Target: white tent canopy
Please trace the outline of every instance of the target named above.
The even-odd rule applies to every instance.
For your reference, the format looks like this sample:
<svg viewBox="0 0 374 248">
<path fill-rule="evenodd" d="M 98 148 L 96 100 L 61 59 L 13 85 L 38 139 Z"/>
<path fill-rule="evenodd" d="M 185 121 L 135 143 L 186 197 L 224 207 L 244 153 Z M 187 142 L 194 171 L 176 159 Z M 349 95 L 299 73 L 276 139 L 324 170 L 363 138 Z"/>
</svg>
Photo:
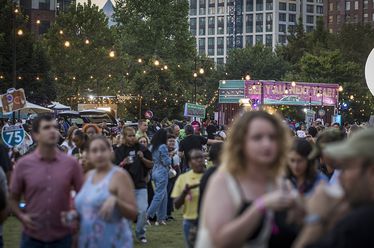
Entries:
<svg viewBox="0 0 374 248">
<path fill-rule="evenodd" d="M 53 100 L 49 106 L 48 104 L 48 108 L 55 110 L 70 110 L 71 108 L 72 107 L 68 106 L 62 104 L 58 102 L 53 102 Z"/>
<path fill-rule="evenodd" d="M 33 114 L 48 113 L 53 111 L 49 109 L 36 104 L 31 103 L 27 101 L 25 107 L 16 111 L 18 114 L 18 112 L 23 115 L 26 114 Z M 1 113 L 2 111 L 2 104 L 0 100 L 0 107 Z M 11 114 L 9 113 L 3 113 L 4 114 Z"/>
</svg>

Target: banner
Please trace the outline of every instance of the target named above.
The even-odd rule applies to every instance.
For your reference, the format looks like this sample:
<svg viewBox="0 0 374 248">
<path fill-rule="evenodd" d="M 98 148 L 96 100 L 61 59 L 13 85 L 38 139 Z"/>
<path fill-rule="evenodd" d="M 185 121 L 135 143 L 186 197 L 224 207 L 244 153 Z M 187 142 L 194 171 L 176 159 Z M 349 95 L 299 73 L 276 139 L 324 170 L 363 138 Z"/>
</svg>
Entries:
<svg viewBox="0 0 374 248">
<path fill-rule="evenodd" d="M 263 103 L 269 105 L 316 105 L 333 106 L 337 105 L 338 97 L 338 91 L 339 85 L 337 84 L 304 83 L 279 82 L 260 81 L 245 81 L 244 90 L 245 98 L 249 98 L 255 103 L 261 103 L 261 99 L 263 96 Z M 263 94 L 260 93 L 263 89 Z"/>
<path fill-rule="evenodd" d="M 6 94 L 1 95 L 2 111 L 4 113 L 12 112 L 20 109 L 24 108 L 26 104 L 26 100 L 25 93 L 23 89 L 18 89 L 10 88 L 12 89 L 8 89 Z"/>
<path fill-rule="evenodd" d="M 204 105 L 201 105 L 189 103 L 185 103 L 184 114 L 184 116 L 194 117 L 205 118 L 205 114 L 206 109 Z"/>
</svg>

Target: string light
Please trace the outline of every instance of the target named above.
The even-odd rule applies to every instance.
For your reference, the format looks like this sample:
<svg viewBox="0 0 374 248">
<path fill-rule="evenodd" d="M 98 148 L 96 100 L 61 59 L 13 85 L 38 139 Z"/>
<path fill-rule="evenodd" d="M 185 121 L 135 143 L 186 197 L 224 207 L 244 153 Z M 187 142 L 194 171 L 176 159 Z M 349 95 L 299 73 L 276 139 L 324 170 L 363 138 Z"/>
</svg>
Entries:
<svg viewBox="0 0 374 248">
<path fill-rule="evenodd" d="M 17 32 L 18 35 L 21 36 L 23 35 L 23 30 L 21 29 L 20 28 Z"/>
<path fill-rule="evenodd" d="M 42 22 L 39 20 L 40 19 L 36 20 L 36 24 L 40 24 Z"/>
<path fill-rule="evenodd" d="M 154 63 L 155 66 L 159 66 L 160 64 L 161 63 L 157 60 L 155 60 Z"/>
<path fill-rule="evenodd" d="M 61 35 L 65 34 L 64 33 L 63 30 L 60 30 L 59 33 Z"/>
<path fill-rule="evenodd" d="M 85 41 L 85 45 L 86 43 L 87 45 L 91 43 L 90 42 L 87 38 Z"/>
<path fill-rule="evenodd" d="M 296 86 L 296 82 L 294 81 L 291 82 L 292 87 L 295 87 Z"/>
<path fill-rule="evenodd" d="M 66 47 L 70 47 L 70 42 L 69 41 L 65 41 L 64 46 Z"/>
<path fill-rule="evenodd" d="M 109 53 L 109 57 L 114 58 L 115 56 L 115 52 L 114 51 L 110 51 Z"/>
</svg>

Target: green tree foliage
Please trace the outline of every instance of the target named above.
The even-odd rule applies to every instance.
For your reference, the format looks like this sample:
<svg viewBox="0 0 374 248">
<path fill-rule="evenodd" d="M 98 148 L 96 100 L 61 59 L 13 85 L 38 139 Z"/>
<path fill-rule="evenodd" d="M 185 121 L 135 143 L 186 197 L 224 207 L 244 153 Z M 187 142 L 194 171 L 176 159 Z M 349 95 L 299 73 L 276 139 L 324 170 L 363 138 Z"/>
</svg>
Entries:
<svg viewBox="0 0 374 248">
<path fill-rule="evenodd" d="M 56 82 L 59 90 L 58 100 L 75 105 L 78 100 L 71 97 L 79 95 L 86 96 L 89 94 L 96 95 L 101 95 L 109 93 L 115 94 L 115 92 L 119 90 L 122 77 L 118 79 L 117 68 L 118 58 L 119 54 L 114 49 L 114 41 L 111 29 L 108 26 L 108 20 L 102 11 L 95 5 L 89 1 L 83 4 L 72 5 L 67 12 L 62 13 L 57 17 L 56 21 L 48 31 L 45 37 L 45 45 L 48 51 L 52 65 L 52 70 L 58 79 Z M 110 51 L 114 51 L 114 57 L 110 57 Z M 69 42 L 69 47 L 66 46 L 66 42 Z"/>
<path fill-rule="evenodd" d="M 29 101 L 35 102 L 40 104 L 47 103 L 55 98 L 56 94 L 54 83 L 49 72 L 49 63 L 44 50 L 35 36 L 27 31 L 26 27 L 29 21 L 28 17 L 23 14 L 21 9 L 17 8 L 19 12 L 17 13 L 14 12 L 15 8 L 13 1 L 7 0 L 0 0 L 0 31 L 0 75 L 4 78 L 1 79 L 0 90 L 3 94 L 8 88 L 13 87 L 13 56 L 14 52 L 13 45 L 16 44 L 16 73 L 17 75 L 16 88 L 25 88 L 26 96 Z M 18 35 L 14 36 L 14 30 L 23 30 L 23 35 Z"/>
<path fill-rule="evenodd" d="M 354 24 L 346 24 L 339 33 L 333 34 L 328 33 L 324 28 L 323 22 L 320 18 L 317 23 L 317 28 L 313 32 L 306 34 L 300 29 L 296 32 L 299 35 L 291 34 L 288 40 L 290 44 L 278 48 L 277 51 L 283 59 L 293 64 L 292 70 L 288 71 L 284 79 L 288 80 L 332 83 L 338 83 L 344 86 L 344 91 L 340 96 L 340 101 L 348 104 L 348 110 L 342 110 L 345 121 L 367 121 L 370 115 L 374 115 L 374 98 L 367 89 L 364 73 L 364 67 L 367 57 L 374 46 L 374 30 L 370 25 Z"/>
<path fill-rule="evenodd" d="M 243 77 L 248 74 L 254 79 L 269 79 L 280 80 L 284 75 L 288 69 L 288 65 L 283 59 L 273 52 L 271 48 L 261 45 L 257 45 L 253 47 L 249 47 L 242 49 L 234 49 L 230 51 L 228 57 L 226 66 L 226 70 L 228 74 L 228 79 L 239 79 Z"/>
<path fill-rule="evenodd" d="M 171 117 L 181 117 L 184 102 L 193 101 L 194 81 L 192 76 L 195 69 L 195 60 L 197 68 L 203 67 L 207 71 L 203 62 L 205 60 L 196 56 L 194 39 L 191 35 L 188 28 L 188 0 L 152 0 L 148 1 L 126 0 L 118 0 L 116 4 L 114 18 L 117 24 L 115 28 L 116 41 L 121 53 L 128 54 L 127 68 L 129 72 L 125 86 L 126 94 L 143 96 L 142 109 L 150 109 L 154 112 L 156 117 L 162 118 L 166 116 Z M 206 104 L 210 99 L 205 99 L 204 88 L 204 83 L 211 74 L 204 74 L 198 76 L 198 102 Z M 139 108 L 130 104 L 128 111 L 130 115 L 137 115 Z M 155 61 L 159 61 L 159 65 L 155 65 Z M 137 64 L 138 59 L 143 61 Z M 163 69 L 166 64 L 167 70 Z"/>
</svg>

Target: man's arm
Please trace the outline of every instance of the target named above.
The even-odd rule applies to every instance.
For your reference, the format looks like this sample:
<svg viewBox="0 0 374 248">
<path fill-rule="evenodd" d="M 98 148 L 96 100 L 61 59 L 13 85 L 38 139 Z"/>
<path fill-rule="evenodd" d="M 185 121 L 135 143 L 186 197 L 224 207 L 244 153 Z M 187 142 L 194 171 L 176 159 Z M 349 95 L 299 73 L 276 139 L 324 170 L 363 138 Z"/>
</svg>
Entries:
<svg viewBox="0 0 374 248">
<path fill-rule="evenodd" d="M 313 223 L 315 224 L 305 225 L 302 231 L 299 235 L 295 241 L 293 245 L 293 248 L 303 248 L 307 245 L 319 240 L 324 233 L 324 229 L 322 223 Z"/>
<path fill-rule="evenodd" d="M 224 141 L 212 139 L 208 139 L 207 142 L 208 145 L 211 145 L 217 143 L 221 143 Z"/>
</svg>

